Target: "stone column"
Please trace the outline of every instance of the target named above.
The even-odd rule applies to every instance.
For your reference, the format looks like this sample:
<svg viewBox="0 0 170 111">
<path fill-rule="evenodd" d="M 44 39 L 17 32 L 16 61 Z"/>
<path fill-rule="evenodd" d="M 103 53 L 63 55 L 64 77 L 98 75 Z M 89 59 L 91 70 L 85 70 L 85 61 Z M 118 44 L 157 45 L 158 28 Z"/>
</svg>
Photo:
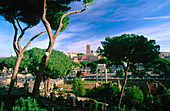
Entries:
<svg viewBox="0 0 170 111">
<path fill-rule="evenodd" d="M 56 97 L 55 98 L 55 94 L 56 93 L 52 92 L 50 93 L 51 101 L 55 101 Z"/>
<path fill-rule="evenodd" d="M 107 83 L 107 69 L 105 69 L 105 83 Z"/>
<path fill-rule="evenodd" d="M 102 74 L 103 76 L 102 72 L 102 68 L 101 70 L 101 84 L 103 81 Z"/>
<path fill-rule="evenodd" d="M 98 69 L 96 69 L 96 82 L 98 82 Z"/>
</svg>

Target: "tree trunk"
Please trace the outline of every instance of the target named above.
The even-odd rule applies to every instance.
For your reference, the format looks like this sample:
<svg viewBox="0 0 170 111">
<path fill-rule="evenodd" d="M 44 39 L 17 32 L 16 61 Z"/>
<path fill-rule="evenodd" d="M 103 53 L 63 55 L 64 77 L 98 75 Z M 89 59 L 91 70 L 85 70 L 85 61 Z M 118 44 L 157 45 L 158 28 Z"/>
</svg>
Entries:
<svg viewBox="0 0 170 111">
<path fill-rule="evenodd" d="M 126 87 L 127 78 L 127 74 L 129 67 L 129 66 L 128 64 L 126 68 L 123 64 L 124 69 L 125 77 L 123 81 L 122 88 L 121 89 L 119 103 L 118 101 L 117 111 L 119 111 L 119 110 L 121 106 L 122 99 L 124 91 L 125 85 Z"/>
<path fill-rule="evenodd" d="M 6 73 L 6 81 L 7 83 L 8 74 L 7 70 Z"/>
<path fill-rule="evenodd" d="M 15 83 L 17 87 L 17 73 L 16 75 L 16 80 Z M 19 65 L 20 65 L 20 64 L 19 63 Z"/>
<path fill-rule="evenodd" d="M 43 77 L 44 85 L 45 93 L 45 97 L 47 97 L 47 85 L 46 76 Z"/>
<path fill-rule="evenodd" d="M 38 98 L 39 94 L 39 89 L 40 85 L 43 75 L 45 68 L 47 64 L 49 58 L 51 54 L 54 43 L 50 43 L 49 45 L 49 49 L 48 47 L 47 51 L 42 59 L 42 61 L 41 61 L 39 70 L 36 75 L 36 79 L 34 85 L 33 92 L 33 96 L 37 98 Z"/>
<path fill-rule="evenodd" d="M 11 95 L 14 88 L 14 83 L 16 80 L 16 76 L 18 72 L 19 67 L 22 57 L 22 55 L 19 55 L 18 54 L 17 59 L 14 69 L 13 74 L 11 80 L 9 89 L 8 94 L 9 95 Z"/>
<path fill-rule="evenodd" d="M 52 30 L 50 24 L 46 18 L 46 0 L 44 0 L 43 10 L 42 21 L 48 33 L 49 37 L 49 46 L 47 50 L 47 51 L 42 59 L 41 63 L 40 64 L 40 68 L 37 74 L 36 75 L 36 79 L 34 85 L 33 92 L 33 96 L 37 98 L 38 98 L 39 94 L 39 89 L 42 77 L 46 66 L 49 58 L 51 54 L 54 43 L 56 38 L 61 30 L 61 29 L 63 26 L 62 22 L 64 18 L 65 17 L 71 14 L 80 13 L 86 10 L 87 10 L 87 6 L 91 3 L 86 3 L 86 7 L 84 9 L 76 11 L 72 11 L 68 12 L 61 16 L 59 26 L 57 30 L 53 35 Z"/>
<path fill-rule="evenodd" d="M 47 87 L 47 91 L 49 91 L 49 85 L 50 77 L 48 77 Z"/>
</svg>

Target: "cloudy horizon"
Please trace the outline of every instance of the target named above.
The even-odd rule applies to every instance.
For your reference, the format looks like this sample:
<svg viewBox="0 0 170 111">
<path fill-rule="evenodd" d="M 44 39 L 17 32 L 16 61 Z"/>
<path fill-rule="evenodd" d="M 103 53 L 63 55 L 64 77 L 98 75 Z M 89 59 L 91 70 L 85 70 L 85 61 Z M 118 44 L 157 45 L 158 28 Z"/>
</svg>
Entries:
<svg viewBox="0 0 170 111">
<path fill-rule="evenodd" d="M 91 49 L 95 51 L 101 44 L 100 42 L 104 40 L 108 36 L 112 37 L 126 33 L 127 34 L 132 34 L 143 35 L 149 39 L 154 39 L 159 46 L 161 47 L 160 51 L 166 52 L 170 52 L 170 16 L 168 12 L 170 11 L 170 2 L 159 0 L 142 0 L 144 1 L 138 0 L 133 1 L 127 0 L 128 1 L 110 0 L 96 0 L 95 5 L 90 5 L 88 10 L 79 14 L 74 14 L 69 16 L 70 18 L 70 22 L 67 28 L 63 32 L 59 34 L 57 38 L 53 49 L 62 51 L 67 52 L 81 52 L 85 53 L 87 44 L 91 44 Z M 0 44 L 0 57 L 6 57 L 11 56 L 12 52 L 14 52 L 12 44 L 14 32 L 13 26 L 2 17 L 0 15 L 0 39 L 1 37 Z M 22 40 L 21 45 L 24 47 L 31 37 L 45 30 L 45 29 L 41 21 L 38 25 L 28 30 Z M 49 39 L 47 34 L 43 34 L 34 40 L 31 44 L 28 49 L 35 47 L 46 49 L 48 45 Z M 83 8 L 82 3 L 76 2 L 71 4 L 72 10 L 78 10 Z"/>
</svg>

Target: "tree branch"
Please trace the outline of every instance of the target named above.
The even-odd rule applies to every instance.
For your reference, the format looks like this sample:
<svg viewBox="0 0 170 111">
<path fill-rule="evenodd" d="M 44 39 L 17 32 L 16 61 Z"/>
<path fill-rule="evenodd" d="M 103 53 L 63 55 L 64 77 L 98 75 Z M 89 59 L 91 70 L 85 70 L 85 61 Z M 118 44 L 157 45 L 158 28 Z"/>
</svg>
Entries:
<svg viewBox="0 0 170 111">
<path fill-rule="evenodd" d="M 53 36 L 52 30 L 49 22 L 47 21 L 46 16 L 46 0 L 44 0 L 43 12 L 42 21 L 47 31 L 49 36 L 50 42 L 53 42 L 52 36 Z"/>
<path fill-rule="evenodd" d="M 42 34 L 48 32 L 46 31 L 42 32 L 41 32 L 30 39 L 26 46 L 24 47 L 23 52 L 25 52 L 25 51 L 29 45 L 30 45 L 33 40 Z"/>
<path fill-rule="evenodd" d="M 16 20 L 18 25 L 21 31 L 22 31 L 22 28 L 17 18 Z"/>
<path fill-rule="evenodd" d="M 60 20 L 59 28 L 58 29 L 55 33 L 53 37 L 54 41 L 58 35 L 60 31 L 63 26 L 62 22 L 64 18 L 65 17 L 71 14 L 80 13 L 88 9 L 88 7 L 87 6 L 91 3 L 86 3 L 85 8 L 81 10 L 71 11 L 64 14 L 62 16 Z"/>
<path fill-rule="evenodd" d="M 15 30 L 15 31 L 13 42 L 13 46 L 14 50 L 18 56 L 19 52 L 19 51 L 16 46 L 17 34 L 18 30 L 15 24 L 15 21 L 12 22 L 12 23 Z"/>
<path fill-rule="evenodd" d="M 17 43 L 18 49 L 20 53 L 22 52 L 22 48 L 20 44 L 20 42 L 22 38 L 25 33 L 25 31 L 31 26 L 29 25 L 22 30 L 20 35 L 17 41 Z"/>
</svg>

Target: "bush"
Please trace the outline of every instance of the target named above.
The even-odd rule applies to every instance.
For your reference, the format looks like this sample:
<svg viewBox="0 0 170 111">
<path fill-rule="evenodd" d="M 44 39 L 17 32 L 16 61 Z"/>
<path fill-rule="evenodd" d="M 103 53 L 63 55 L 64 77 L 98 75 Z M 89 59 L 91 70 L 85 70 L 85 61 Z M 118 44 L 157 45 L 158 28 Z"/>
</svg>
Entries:
<svg viewBox="0 0 170 111">
<path fill-rule="evenodd" d="M 88 90 L 86 96 L 97 100 L 97 101 L 104 102 L 111 104 L 116 104 L 117 100 L 116 102 L 118 95 L 118 94 L 120 91 L 118 87 L 114 85 L 108 86 L 110 87 L 104 87 L 106 86 L 102 85 L 98 87 L 93 89 Z"/>
<path fill-rule="evenodd" d="M 3 109 L 4 107 L 4 102 L 2 102 L 1 105 L 0 111 L 7 111 Z"/>
<path fill-rule="evenodd" d="M 111 66 L 109 69 L 109 73 L 113 73 L 113 70 Z"/>
<path fill-rule="evenodd" d="M 152 111 L 168 111 L 170 108 L 170 104 L 169 106 L 170 100 L 170 94 L 168 90 L 166 89 L 164 89 L 163 92 L 164 93 L 156 96 L 154 96 L 147 94 L 145 98 L 143 110 Z"/>
<path fill-rule="evenodd" d="M 34 99 L 30 97 L 26 98 L 28 99 L 21 98 L 14 103 L 16 104 L 12 109 L 12 111 L 48 111 L 45 109 L 39 108 L 39 106 L 36 100 L 37 99 Z"/>
<path fill-rule="evenodd" d="M 124 75 L 124 71 L 122 70 L 117 70 L 116 72 L 116 76 L 122 77 Z"/>
<path fill-rule="evenodd" d="M 134 72 L 132 73 L 135 74 L 137 76 L 146 76 L 147 75 L 146 70 L 137 70 Z"/>
<path fill-rule="evenodd" d="M 147 95 L 145 96 L 144 105 L 145 103 L 144 110 L 151 111 L 152 106 L 153 107 L 154 98 L 151 94 L 150 96 L 147 92 Z"/>
<path fill-rule="evenodd" d="M 154 71 L 153 69 L 153 73 L 160 74 L 160 70 L 159 69 L 155 69 Z"/>
<path fill-rule="evenodd" d="M 125 95 L 124 99 L 126 104 L 126 105 L 130 107 L 135 106 L 141 103 L 143 103 L 143 101 L 144 99 L 142 90 L 139 89 L 139 87 L 133 86 L 133 87 L 129 89 Z"/>
<path fill-rule="evenodd" d="M 78 71 L 77 73 L 77 77 L 80 77 L 82 73 L 82 71 Z"/>
<path fill-rule="evenodd" d="M 73 89 L 73 95 L 74 93 L 76 97 L 79 96 L 84 96 L 86 92 L 85 87 L 84 89 L 84 85 L 81 79 L 81 76 L 78 81 L 77 78 L 74 78 L 72 89 Z"/>
</svg>

